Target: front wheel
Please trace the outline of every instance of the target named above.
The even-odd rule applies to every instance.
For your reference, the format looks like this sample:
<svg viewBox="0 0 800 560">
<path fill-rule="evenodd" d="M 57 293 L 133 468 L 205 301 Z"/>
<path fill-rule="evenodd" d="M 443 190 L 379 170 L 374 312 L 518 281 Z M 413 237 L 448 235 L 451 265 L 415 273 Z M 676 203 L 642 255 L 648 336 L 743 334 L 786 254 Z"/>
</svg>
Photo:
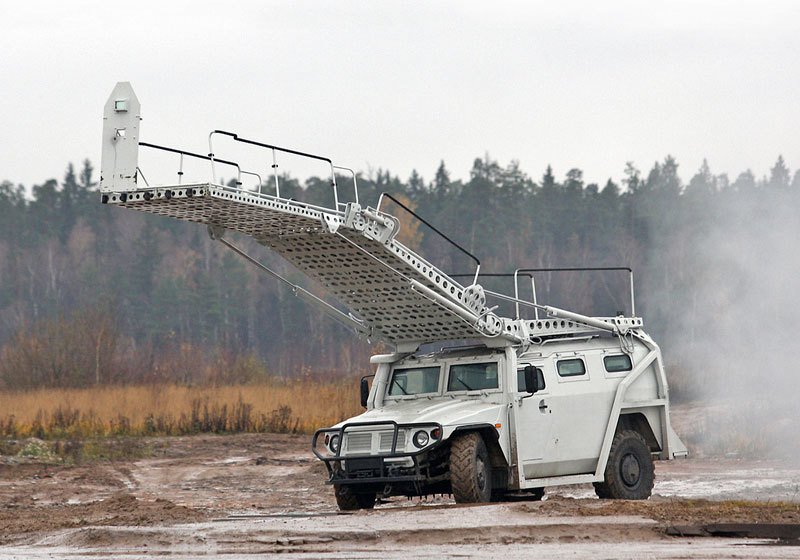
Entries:
<svg viewBox="0 0 800 560">
<path fill-rule="evenodd" d="M 545 494 L 545 489 L 543 488 L 535 488 L 529 491 L 529 493 L 533 501 L 541 501 L 543 498 Z"/>
<path fill-rule="evenodd" d="M 596 494 L 602 499 L 617 499 L 640 500 L 650 498 L 654 482 L 654 466 L 649 449 L 644 439 L 638 432 L 627 430 L 616 434 L 612 443 L 604 475 L 604 481 L 594 483 Z"/>
<path fill-rule="evenodd" d="M 340 510 L 345 511 L 350 511 L 362 509 L 370 509 L 374 508 L 376 497 L 376 492 L 370 492 L 362 493 L 356 492 L 352 485 L 334 485 L 334 491 L 337 504 Z"/>
<path fill-rule="evenodd" d="M 480 434 L 476 432 L 471 432 L 457 437 L 451 442 L 450 457 L 450 474 L 452 493 L 457 503 L 475 503 L 490 502 L 492 493 L 491 468 L 487 448 Z"/>
</svg>

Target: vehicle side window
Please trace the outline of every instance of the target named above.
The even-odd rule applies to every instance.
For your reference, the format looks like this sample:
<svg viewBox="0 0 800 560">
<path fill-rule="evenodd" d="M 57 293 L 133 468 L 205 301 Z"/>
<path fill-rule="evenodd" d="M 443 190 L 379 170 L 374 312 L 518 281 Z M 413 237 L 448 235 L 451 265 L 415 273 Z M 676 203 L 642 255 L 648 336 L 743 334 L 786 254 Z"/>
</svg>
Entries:
<svg viewBox="0 0 800 560">
<path fill-rule="evenodd" d="M 464 364 L 454 364 L 450 366 L 449 372 L 448 391 L 456 391 L 494 389 L 499 388 L 498 373 L 498 366 L 496 362 L 490 362 L 486 363 Z"/>
<path fill-rule="evenodd" d="M 632 364 L 630 356 L 624 354 L 622 355 L 605 356 L 603 360 L 606 371 L 610 373 L 623 372 L 632 370 Z"/>
<path fill-rule="evenodd" d="M 559 360 L 557 363 L 557 370 L 560 377 L 567 377 L 584 375 L 586 371 L 585 365 L 582 359 L 578 358 L 573 359 Z"/>
<path fill-rule="evenodd" d="M 389 396 L 407 395 L 431 393 L 435 393 L 439 391 L 439 385 L 440 367 L 425 367 L 417 368 L 397 369 L 393 372 L 388 392 Z"/>
</svg>

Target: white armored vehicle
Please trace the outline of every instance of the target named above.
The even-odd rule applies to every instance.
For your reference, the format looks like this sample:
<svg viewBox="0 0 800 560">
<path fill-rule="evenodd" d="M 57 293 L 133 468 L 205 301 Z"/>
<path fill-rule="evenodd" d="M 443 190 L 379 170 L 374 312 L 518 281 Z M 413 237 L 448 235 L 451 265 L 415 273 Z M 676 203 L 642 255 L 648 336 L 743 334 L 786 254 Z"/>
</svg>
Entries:
<svg viewBox="0 0 800 560">
<path fill-rule="evenodd" d="M 314 434 L 311 449 L 326 464 L 340 509 L 372 508 L 378 496 L 452 494 L 458 502 L 487 502 L 512 494 L 540 498 L 547 486 L 592 482 L 600 498 L 645 499 L 650 496 L 654 479 L 653 458 L 664 460 L 687 456 L 686 449 L 670 425 L 669 394 L 659 347 L 643 330 L 643 321 L 635 315 L 632 273 L 627 269 L 570 269 L 575 270 L 624 270 L 630 273 L 630 316 L 592 317 L 537 303 L 534 276 L 544 269 L 522 269 L 506 274 L 481 274 L 479 261 L 386 193 L 372 207 L 360 205 L 356 174 L 323 157 L 243 138 L 226 130 L 210 132 L 208 156 L 139 141 L 139 103 L 128 83 L 118 83 L 104 109 L 101 202 L 208 225 L 210 235 L 287 285 L 299 296 L 363 337 L 388 344 L 395 351 L 371 358 L 374 374 L 361 379 L 361 398 L 367 412 Z M 469 276 L 448 274 L 396 239 L 402 222 L 381 208 L 389 198 L 476 262 Z M 277 167 L 279 153 L 323 162 L 330 170 L 333 206 L 320 207 L 282 197 Z M 341 310 L 281 276 L 234 245 L 225 235 L 230 231 L 247 235 L 278 253 L 326 289 L 346 310 Z M 274 175 L 274 185 L 213 152 L 213 140 L 263 150 Z M 147 185 L 139 166 L 140 146 L 171 155 L 178 165 L 177 182 Z M 255 188 L 217 183 L 216 167 L 224 165 L 259 178 Z M 183 181 L 185 159 L 208 161 L 211 180 Z M 484 289 L 479 282 L 487 276 L 506 276 L 513 281 L 513 295 Z M 348 172 L 353 180 L 347 203 L 340 200 L 337 170 Z M 495 313 L 498 303 L 513 304 L 514 315 L 506 318 Z M 519 297 L 520 280 L 530 280 L 532 300 Z"/>
</svg>

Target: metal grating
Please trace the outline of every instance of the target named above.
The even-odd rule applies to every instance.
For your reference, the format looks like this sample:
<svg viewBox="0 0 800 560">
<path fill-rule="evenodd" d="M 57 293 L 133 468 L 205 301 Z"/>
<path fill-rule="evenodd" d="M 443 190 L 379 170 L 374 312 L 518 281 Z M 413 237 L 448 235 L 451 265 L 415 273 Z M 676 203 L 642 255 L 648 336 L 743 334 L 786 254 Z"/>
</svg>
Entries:
<svg viewBox="0 0 800 560">
<path fill-rule="evenodd" d="M 359 205 L 357 175 L 352 169 L 336 166 L 330 158 L 240 137 L 237 133 L 216 129 L 209 134 L 207 155 L 139 141 L 140 105 L 129 83 L 119 82 L 104 107 L 102 169 L 100 187 L 103 203 L 209 225 L 211 235 L 291 288 L 295 294 L 361 335 L 395 344 L 397 351 L 411 351 L 423 343 L 454 339 L 483 338 L 486 343 L 503 344 L 536 343 L 546 338 L 597 330 L 619 334 L 641 327 L 640 318 L 594 318 L 536 303 L 528 302 L 486 290 L 478 284 L 480 260 L 387 192 L 380 195 L 375 209 Z M 463 286 L 409 248 L 394 240 L 401 225 L 399 219 L 381 210 L 383 200 L 390 200 L 475 262 L 472 285 Z M 277 153 L 325 162 L 329 167 L 334 203 L 330 209 L 280 197 Z M 279 253 L 307 275 L 318 282 L 351 311 L 351 315 L 345 313 L 267 267 L 224 238 L 225 229 L 250 236 Z M 138 165 L 138 148 L 142 146 L 178 156 L 178 177 L 183 175 L 184 157 L 211 163 L 212 182 L 149 186 Z M 275 196 L 260 193 L 265 184 L 257 173 L 240 168 L 239 163 L 215 156 L 212 146 L 212 135 L 223 135 L 231 140 L 271 152 Z M 486 297 L 516 302 L 516 319 L 500 318 L 486 305 Z M 340 205 L 336 177 L 341 171 L 352 173 L 353 202 Z M 236 168 L 237 186 L 216 185 L 215 164 Z M 520 318 L 519 304 L 531 305 L 557 320 L 530 321 Z M 252 191 L 241 187 L 242 173 L 258 178 L 258 190 Z M 488 274 L 517 277 L 520 272 L 534 273 L 545 269 L 518 269 L 512 274 Z M 632 270 L 628 269 L 631 281 L 631 312 L 634 308 Z M 591 270 L 583 268 L 550 270 Z"/>
<path fill-rule="evenodd" d="M 414 279 L 460 307 L 475 313 L 483 312 L 483 301 L 418 255 L 392 238 L 384 242 L 376 240 L 382 234 L 373 223 L 360 230 L 345 226 L 342 213 L 316 208 L 305 204 L 211 184 L 192 184 L 111 194 L 107 202 L 132 209 L 218 227 L 248 235 L 282 255 L 300 270 L 326 287 L 335 298 L 345 305 L 372 329 L 372 337 L 396 344 L 479 337 L 483 332 L 452 311 L 413 290 L 409 280 Z M 501 322 L 491 314 L 483 322 L 491 322 L 498 332 Z M 151 193 L 146 201 L 144 193 Z"/>
<path fill-rule="evenodd" d="M 379 337 L 395 342 L 452 339 L 476 337 L 476 331 L 451 312 L 412 290 L 407 280 L 373 259 L 370 255 L 381 255 L 381 259 L 407 277 L 420 277 L 416 271 L 386 252 L 382 244 L 362 238 L 357 240 L 355 232 L 341 232 L 337 235 L 321 234 L 298 237 L 271 237 L 264 240 L 269 246 L 311 277 L 329 289 L 333 296 L 346 305 L 369 325 Z"/>
</svg>

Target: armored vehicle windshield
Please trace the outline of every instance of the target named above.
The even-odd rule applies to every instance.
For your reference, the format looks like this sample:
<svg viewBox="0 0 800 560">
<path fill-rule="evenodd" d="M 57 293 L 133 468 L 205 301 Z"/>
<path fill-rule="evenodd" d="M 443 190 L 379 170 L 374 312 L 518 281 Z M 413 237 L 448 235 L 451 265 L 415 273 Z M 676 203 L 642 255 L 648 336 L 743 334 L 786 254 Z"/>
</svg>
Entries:
<svg viewBox="0 0 800 560">
<path fill-rule="evenodd" d="M 439 393 L 439 383 L 441 367 L 437 366 L 432 367 L 419 367 L 413 368 L 397 369 L 393 372 L 388 395 L 393 396 Z"/>
</svg>

